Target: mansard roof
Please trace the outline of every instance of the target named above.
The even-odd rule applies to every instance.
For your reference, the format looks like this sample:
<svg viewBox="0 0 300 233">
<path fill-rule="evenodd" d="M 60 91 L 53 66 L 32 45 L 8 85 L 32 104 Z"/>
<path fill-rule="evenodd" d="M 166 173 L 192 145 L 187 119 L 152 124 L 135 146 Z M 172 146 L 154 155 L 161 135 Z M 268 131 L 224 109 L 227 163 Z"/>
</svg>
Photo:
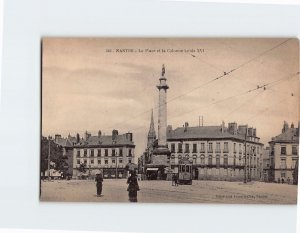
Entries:
<svg viewBox="0 0 300 233">
<path fill-rule="evenodd" d="M 124 135 L 117 135 L 115 136 L 115 140 L 113 140 L 111 135 L 105 136 L 105 135 L 98 137 L 100 136 L 91 136 L 86 139 L 88 140 L 83 139 L 78 143 L 73 146 L 76 147 L 98 147 L 102 146 L 103 147 L 108 146 L 106 147 L 117 146 L 123 146 L 127 145 L 128 146 L 135 147 L 134 142 L 129 139 L 127 134 L 122 134 Z"/>
<path fill-rule="evenodd" d="M 205 140 L 212 139 L 210 140 L 231 139 L 235 139 L 240 141 L 244 141 L 245 139 L 245 135 L 238 131 L 234 134 L 229 132 L 228 128 L 223 126 L 207 126 L 187 127 L 183 127 L 185 126 L 177 128 L 176 129 L 167 131 L 167 140 L 171 140 L 169 141 L 176 140 Z M 261 144 L 262 143 L 250 141 L 253 143 L 257 143 Z M 260 139 L 257 137 L 253 137 L 258 139 Z"/>
<path fill-rule="evenodd" d="M 298 128 L 286 128 L 284 132 L 274 137 L 270 142 L 271 143 L 281 143 L 279 142 L 286 143 L 299 143 L 299 133 Z"/>
</svg>

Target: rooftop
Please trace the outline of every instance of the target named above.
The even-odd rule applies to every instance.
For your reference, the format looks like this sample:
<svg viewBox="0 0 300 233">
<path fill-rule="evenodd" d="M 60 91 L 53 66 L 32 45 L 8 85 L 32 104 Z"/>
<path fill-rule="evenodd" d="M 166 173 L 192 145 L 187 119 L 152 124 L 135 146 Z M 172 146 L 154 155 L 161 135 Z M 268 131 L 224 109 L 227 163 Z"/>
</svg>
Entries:
<svg viewBox="0 0 300 233">
<path fill-rule="evenodd" d="M 104 146 L 123 145 L 129 145 L 134 146 L 134 142 L 132 140 L 132 136 L 131 136 L 128 134 L 124 134 L 122 135 L 115 135 L 113 141 L 113 137 L 112 135 L 106 136 L 90 136 L 86 139 L 81 139 L 80 142 L 75 144 L 74 146 L 77 147 L 96 146 L 100 146 L 100 145 Z"/>
<path fill-rule="evenodd" d="M 167 130 L 167 138 L 168 140 L 172 140 L 197 139 L 230 139 L 245 140 L 246 126 L 239 126 L 238 128 L 236 124 L 235 126 L 237 127 L 229 129 L 229 127 L 225 127 L 224 125 L 219 125 L 221 126 L 203 126 L 191 127 L 187 126 L 179 127 L 173 130 L 169 128 L 169 130 Z M 256 142 L 260 142 L 258 137 L 256 137 L 256 129 L 252 135 L 252 137 L 256 139 Z M 249 131 L 249 129 L 253 130 L 253 128 L 248 128 Z M 250 138 L 248 136 L 248 142 Z"/>
<path fill-rule="evenodd" d="M 298 128 L 289 128 L 285 130 L 286 131 L 278 135 L 273 138 L 272 138 L 271 142 L 291 142 L 298 143 L 299 141 L 299 133 Z"/>
</svg>

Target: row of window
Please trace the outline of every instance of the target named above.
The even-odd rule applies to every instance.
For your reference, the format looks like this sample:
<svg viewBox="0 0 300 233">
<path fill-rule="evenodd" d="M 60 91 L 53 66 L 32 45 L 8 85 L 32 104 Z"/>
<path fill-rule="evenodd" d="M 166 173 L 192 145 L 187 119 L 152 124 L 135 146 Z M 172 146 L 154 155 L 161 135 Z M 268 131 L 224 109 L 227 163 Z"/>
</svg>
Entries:
<svg viewBox="0 0 300 233">
<path fill-rule="evenodd" d="M 297 146 L 292 146 L 292 155 L 298 155 L 298 150 Z M 286 155 L 287 153 L 286 146 L 281 146 L 281 153 L 282 155 Z"/>
<path fill-rule="evenodd" d="M 101 160 L 100 159 L 96 160 L 92 159 L 90 160 L 90 164 L 101 164 Z M 119 159 L 118 161 L 114 159 L 112 159 L 111 162 L 112 164 L 116 164 L 117 161 L 119 164 L 123 164 L 123 159 Z M 108 159 L 105 159 L 104 162 L 104 164 L 108 164 L 109 163 Z M 77 164 L 81 164 L 80 159 L 77 159 Z M 85 158 L 83 161 L 84 164 L 87 164 L 87 160 Z M 131 163 L 131 161 L 129 158 L 128 163 Z"/>
<path fill-rule="evenodd" d="M 224 155 L 223 158 L 223 164 L 224 166 L 228 166 L 228 155 Z M 216 155 L 215 159 L 216 161 L 215 165 L 219 166 L 221 165 L 220 160 L 220 155 Z M 213 165 L 213 157 L 214 156 L 210 155 L 208 157 L 208 165 Z M 255 159 L 257 164 L 259 162 L 259 158 L 252 157 L 251 159 L 250 157 L 250 164 L 254 164 L 252 163 L 255 162 Z M 202 155 L 200 157 L 200 163 L 201 165 L 205 165 L 205 157 L 206 156 Z M 242 165 L 244 163 L 244 159 L 242 159 L 242 156 L 239 156 L 238 159 L 238 165 Z M 236 156 L 234 156 L 233 163 L 234 166 L 237 165 L 237 160 Z M 193 159 L 193 164 L 197 164 L 196 161 L 196 157 L 194 154 Z M 183 157 L 180 155 L 179 154 L 178 159 L 180 159 Z M 189 158 L 189 155 L 184 156 L 187 158 Z M 174 156 L 171 157 L 174 158 Z"/>
<path fill-rule="evenodd" d="M 178 143 L 177 152 L 179 153 L 183 153 L 183 144 L 184 146 L 184 153 L 190 153 L 190 144 L 188 143 L 182 144 L 184 143 Z M 253 146 L 247 145 L 247 149 L 248 153 L 251 149 L 253 153 L 254 152 L 257 151 L 258 155 L 260 153 L 260 149 Z M 224 142 L 223 145 L 223 152 L 225 153 L 229 153 L 228 142 Z M 213 152 L 213 143 L 211 142 L 207 144 L 207 151 L 209 152 Z M 215 152 L 221 152 L 221 143 L 219 142 L 216 143 Z M 198 150 L 197 145 L 198 144 L 194 143 L 192 145 L 192 153 L 197 153 Z M 200 143 L 200 152 L 205 152 L 205 143 Z M 175 153 L 176 149 L 175 148 L 175 143 L 171 143 L 171 149 L 170 147 L 171 153 Z M 237 152 L 237 144 L 235 143 L 233 143 L 233 151 L 236 152 Z M 242 144 L 238 144 L 239 148 L 239 153 L 242 153 L 242 148 L 243 148 Z"/>
<path fill-rule="evenodd" d="M 123 149 L 121 148 L 117 149 L 119 150 L 113 149 L 112 148 L 111 153 L 110 155 L 114 157 L 115 156 L 123 157 Z M 97 152 L 97 157 L 101 157 L 102 153 L 102 150 L 100 149 L 90 149 L 90 157 L 96 157 L 95 154 L 96 150 Z M 88 150 L 86 149 L 83 150 L 83 155 L 84 157 L 88 157 Z M 109 156 L 109 151 L 108 149 L 104 149 L 104 156 Z M 131 157 L 132 155 L 132 149 L 129 149 L 128 152 L 128 156 Z M 81 150 L 77 150 L 77 157 L 80 157 L 81 153 Z"/>
<path fill-rule="evenodd" d="M 280 168 L 283 169 L 287 169 L 288 168 L 287 165 L 286 158 L 281 158 Z M 292 159 L 292 161 L 291 168 L 294 169 L 298 160 L 299 159 Z"/>
</svg>

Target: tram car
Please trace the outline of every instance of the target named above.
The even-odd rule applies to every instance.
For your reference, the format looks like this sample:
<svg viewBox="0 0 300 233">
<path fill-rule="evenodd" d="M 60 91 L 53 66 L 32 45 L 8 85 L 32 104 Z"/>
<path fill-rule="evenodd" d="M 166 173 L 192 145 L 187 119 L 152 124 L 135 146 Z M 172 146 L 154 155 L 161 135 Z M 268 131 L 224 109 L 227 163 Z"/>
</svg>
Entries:
<svg viewBox="0 0 300 233">
<path fill-rule="evenodd" d="M 192 183 L 192 168 L 193 162 L 187 158 L 182 158 L 184 159 L 179 160 L 178 175 L 178 183 L 181 184 L 187 184 L 191 185 Z"/>
</svg>

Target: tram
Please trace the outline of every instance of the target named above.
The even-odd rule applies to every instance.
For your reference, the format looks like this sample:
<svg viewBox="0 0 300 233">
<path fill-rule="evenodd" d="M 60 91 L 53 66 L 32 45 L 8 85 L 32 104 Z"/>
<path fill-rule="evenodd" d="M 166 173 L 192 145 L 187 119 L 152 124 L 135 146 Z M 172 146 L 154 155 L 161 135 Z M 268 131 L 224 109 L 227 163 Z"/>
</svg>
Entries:
<svg viewBox="0 0 300 233">
<path fill-rule="evenodd" d="M 181 184 L 187 184 L 191 185 L 192 183 L 192 168 L 193 162 L 187 158 L 182 158 L 184 159 L 179 160 L 178 175 L 178 183 Z"/>
</svg>

